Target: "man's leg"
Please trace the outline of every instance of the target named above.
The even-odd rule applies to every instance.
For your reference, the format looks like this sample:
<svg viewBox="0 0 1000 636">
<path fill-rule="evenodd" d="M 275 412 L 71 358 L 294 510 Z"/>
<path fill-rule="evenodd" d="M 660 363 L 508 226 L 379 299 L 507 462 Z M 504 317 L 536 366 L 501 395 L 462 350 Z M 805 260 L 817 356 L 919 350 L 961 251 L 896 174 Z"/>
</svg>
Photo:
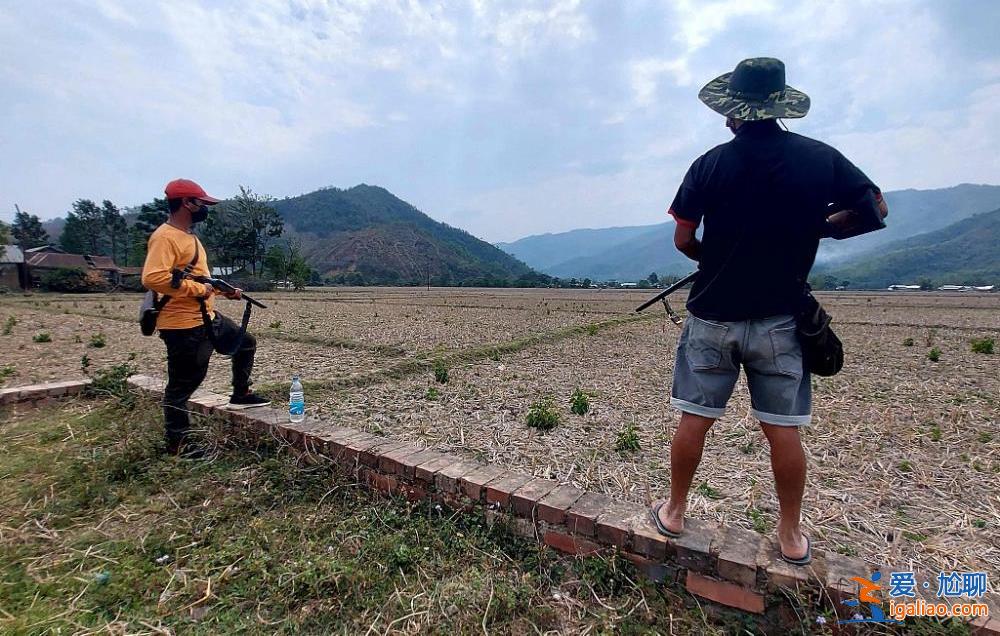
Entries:
<svg viewBox="0 0 1000 636">
<path fill-rule="evenodd" d="M 213 323 L 216 343 L 221 353 L 228 354 L 232 351 L 232 374 L 233 396 L 238 397 L 244 396 L 250 393 L 251 377 L 254 362 L 256 347 L 256 341 L 253 335 L 245 332 L 237 350 L 233 353 L 233 348 L 239 335 L 239 325 L 219 312 L 216 312 Z"/>
<path fill-rule="evenodd" d="M 250 385 L 252 384 L 251 375 L 254 363 L 256 348 L 256 341 L 253 335 L 249 333 L 245 333 L 240 347 L 232 357 L 232 366 L 234 395 L 239 396 L 250 393 Z"/>
<path fill-rule="evenodd" d="M 778 525 L 778 536 L 782 554 L 792 559 L 799 559 L 806 555 L 808 548 L 807 542 L 801 531 L 800 522 L 801 508 L 806 476 L 806 461 L 800 438 L 798 427 L 773 425 L 761 421 L 761 426 L 769 442 L 771 463 L 775 479 L 777 495 L 780 507 L 780 517 Z"/>
<path fill-rule="evenodd" d="M 190 424 L 187 408 L 187 401 L 204 379 L 212 352 L 211 343 L 197 330 L 161 331 L 162 337 L 167 346 L 168 368 L 168 381 L 164 393 L 163 403 L 166 441 L 168 452 L 176 453 L 189 435 Z"/>
<path fill-rule="evenodd" d="M 705 439 L 708 431 L 716 420 L 687 412 L 683 412 L 677 429 L 671 441 L 671 493 L 669 502 L 659 510 L 660 519 L 669 530 L 680 533 L 683 529 L 683 520 L 686 509 L 687 497 L 697 468 L 701 461 Z"/>
</svg>

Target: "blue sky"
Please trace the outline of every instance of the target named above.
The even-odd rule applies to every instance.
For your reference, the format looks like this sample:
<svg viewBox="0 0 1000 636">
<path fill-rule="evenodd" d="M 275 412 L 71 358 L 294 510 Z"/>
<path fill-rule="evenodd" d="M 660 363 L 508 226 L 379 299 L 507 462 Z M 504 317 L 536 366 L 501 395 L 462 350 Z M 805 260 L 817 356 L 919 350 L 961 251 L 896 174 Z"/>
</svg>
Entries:
<svg viewBox="0 0 1000 636">
<path fill-rule="evenodd" d="M 174 177 L 194 178 L 217 196 L 230 196 L 243 184 L 277 197 L 292 196 L 325 186 L 382 185 L 432 216 L 494 242 L 540 232 L 660 222 L 686 168 L 696 156 L 730 136 L 721 118 L 697 101 L 698 88 L 745 57 L 767 55 L 784 59 L 789 83 L 812 96 L 812 112 L 790 128 L 836 145 L 885 189 L 944 187 L 962 182 L 1000 183 L 1000 1 L 810 2 L 753 1 L 667 2 L 329 2 L 293 0 L 246 2 L 60 1 L 8 0 L 0 5 L 0 219 L 11 219 L 14 203 L 44 218 L 63 215 L 76 198 L 110 199 L 126 207 L 152 199 Z"/>
</svg>

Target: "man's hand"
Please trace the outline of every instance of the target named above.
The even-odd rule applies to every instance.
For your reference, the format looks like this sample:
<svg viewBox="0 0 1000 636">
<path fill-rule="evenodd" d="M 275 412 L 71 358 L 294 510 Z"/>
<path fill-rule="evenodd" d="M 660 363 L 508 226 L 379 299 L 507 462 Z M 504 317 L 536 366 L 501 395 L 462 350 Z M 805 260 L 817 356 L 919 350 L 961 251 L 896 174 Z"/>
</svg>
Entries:
<svg viewBox="0 0 1000 636">
<path fill-rule="evenodd" d="M 234 291 L 223 294 L 226 298 L 234 300 L 240 300 L 242 297 L 242 292 L 243 290 L 239 288 L 235 288 Z"/>
</svg>

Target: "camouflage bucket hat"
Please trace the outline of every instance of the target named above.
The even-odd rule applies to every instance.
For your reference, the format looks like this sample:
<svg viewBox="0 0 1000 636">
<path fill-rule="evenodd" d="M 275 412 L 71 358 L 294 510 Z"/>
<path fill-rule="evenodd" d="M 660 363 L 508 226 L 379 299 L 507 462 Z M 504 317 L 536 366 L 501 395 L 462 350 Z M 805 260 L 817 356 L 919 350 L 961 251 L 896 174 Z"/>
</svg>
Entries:
<svg viewBox="0 0 1000 636">
<path fill-rule="evenodd" d="M 727 73 L 706 84 L 699 93 L 699 99 L 715 111 L 727 117 L 748 121 L 782 118 L 800 118 L 806 115 L 810 106 L 810 98 L 804 93 L 785 84 L 785 66 L 780 60 L 773 58 L 750 58 L 740 62 L 732 73 Z"/>
</svg>

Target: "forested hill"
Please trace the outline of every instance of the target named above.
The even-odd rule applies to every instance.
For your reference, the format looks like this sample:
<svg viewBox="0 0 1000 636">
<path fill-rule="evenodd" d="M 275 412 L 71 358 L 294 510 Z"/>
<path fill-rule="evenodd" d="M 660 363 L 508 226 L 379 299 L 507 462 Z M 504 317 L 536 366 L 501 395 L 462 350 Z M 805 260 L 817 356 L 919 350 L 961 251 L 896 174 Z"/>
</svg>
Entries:
<svg viewBox="0 0 1000 636">
<path fill-rule="evenodd" d="M 461 230 L 435 220 L 381 187 L 363 184 L 347 189 L 327 188 L 299 196 L 277 200 L 272 203 L 298 241 L 309 264 L 325 278 L 353 284 L 395 284 L 476 285 L 529 284 L 538 277 L 529 267 L 501 250 Z"/>
<path fill-rule="evenodd" d="M 969 285 L 1000 284 L 1000 209 L 991 212 L 975 215 L 938 230 L 914 236 L 881 247 L 854 260 L 850 266 L 819 271 L 850 282 L 851 288 L 880 288 L 893 284 L 909 284 L 930 283 L 933 287 L 944 284 Z"/>
</svg>

